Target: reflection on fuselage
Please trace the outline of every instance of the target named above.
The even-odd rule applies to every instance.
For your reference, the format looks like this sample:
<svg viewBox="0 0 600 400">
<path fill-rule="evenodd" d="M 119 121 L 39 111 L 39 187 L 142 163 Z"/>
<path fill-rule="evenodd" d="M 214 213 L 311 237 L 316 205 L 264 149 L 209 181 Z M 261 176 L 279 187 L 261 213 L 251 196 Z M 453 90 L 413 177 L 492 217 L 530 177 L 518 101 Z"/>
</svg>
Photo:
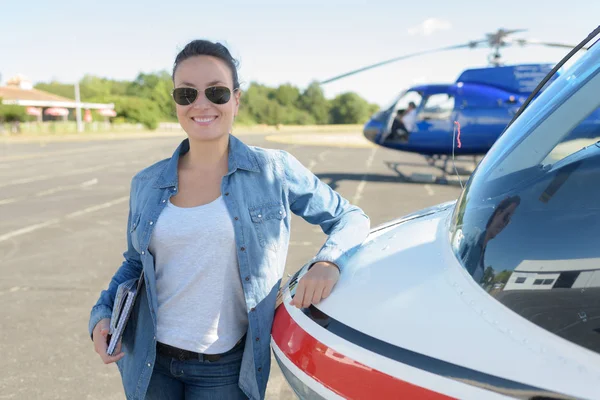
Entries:
<svg viewBox="0 0 600 400">
<path fill-rule="evenodd" d="M 530 321 L 564 338 L 596 352 L 600 353 L 600 220 L 600 148 L 593 145 L 589 148 L 563 154 L 555 164 L 525 171 L 519 171 L 491 182 L 484 188 L 470 188 L 471 193 L 467 193 L 461 223 L 453 239 L 456 254 L 464 266 L 483 289 L 503 304 Z"/>
</svg>

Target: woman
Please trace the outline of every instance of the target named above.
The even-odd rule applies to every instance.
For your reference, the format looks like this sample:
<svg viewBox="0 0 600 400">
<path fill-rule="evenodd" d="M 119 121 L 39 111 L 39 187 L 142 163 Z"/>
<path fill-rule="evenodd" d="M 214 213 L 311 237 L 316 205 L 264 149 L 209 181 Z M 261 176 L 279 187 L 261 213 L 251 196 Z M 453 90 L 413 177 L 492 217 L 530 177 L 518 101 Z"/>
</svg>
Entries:
<svg viewBox="0 0 600 400">
<path fill-rule="evenodd" d="M 319 224 L 329 238 L 311 262 L 311 268 L 299 283 L 292 305 L 303 308 L 318 302 L 329 295 L 348 257 L 365 240 L 370 228 L 368 217 L 323 183 L 287 152 L 247 146 L 230 134 L 239 105 L 240 91 L 235 61 L 224 46 L 206 41 L 192 41 L 176 57 L 173 73 L 174 97 L 179 121 L 188 136 L 168 159 L 163 160 L 139 172 L 132 180 L 125 260 L 91 311 L 89 329 L 96 350 L 105 363 L 118 362 L 127 399 L 204 399 L 264 398 L 270 367 L 270 334 L 277 292 L 283 272 L 289 243 L 291 212 L 301 216 L 310 223 Z M 140 276 L 143 267 L 145 280 L 133 312 L 115 356 L 107 356 L 107 332 L 116 289 L 120 282 Z"/>
</svg>

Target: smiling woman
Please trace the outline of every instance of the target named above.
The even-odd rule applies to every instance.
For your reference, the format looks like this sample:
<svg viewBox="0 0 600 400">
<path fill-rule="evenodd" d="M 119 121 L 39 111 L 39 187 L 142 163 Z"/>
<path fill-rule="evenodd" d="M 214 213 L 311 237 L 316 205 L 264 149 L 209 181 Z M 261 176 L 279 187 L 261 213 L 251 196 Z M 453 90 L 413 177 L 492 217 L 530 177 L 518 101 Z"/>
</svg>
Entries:
<svg viewBox="0 0 600 400">
<path fill-rule="evenodd" d="M 291 213 L 297 214 L 310 223 L 319 225 L 328 237 L 320 251 L 309 261 L 310 269 L 299 282 L 292 304 L 299 308 L 318 303 L 330 294 L 349 257 L 368 235 L 370 228 L 369 219 L 360 208 L 352 205 L 320 180 L 290 154 L 284 151 L 247 146 L 230 133 L 239 108 L 241 95 L 235 61 L 224 46 L 199 39 L 188 44 L 177 56 L 173 71 L 173 96 L 180 124 L 188 136 L 170 157 L 142 170 L 132 179 L 125 260 L 91 311 L 89 329 L 97 352 L 105 363 L 117 362 L 127 398 L 136 399 L 213 399 L 264 398 L 270 370 L 270 336 L 276 300 L 290 239 Z M 140 276 L 142 269 L 144 289 L 139 292 L 130 320 L 114 355 L 108 355 L 106 343 L 115 296 L 120 285 Z"/>
</svg>

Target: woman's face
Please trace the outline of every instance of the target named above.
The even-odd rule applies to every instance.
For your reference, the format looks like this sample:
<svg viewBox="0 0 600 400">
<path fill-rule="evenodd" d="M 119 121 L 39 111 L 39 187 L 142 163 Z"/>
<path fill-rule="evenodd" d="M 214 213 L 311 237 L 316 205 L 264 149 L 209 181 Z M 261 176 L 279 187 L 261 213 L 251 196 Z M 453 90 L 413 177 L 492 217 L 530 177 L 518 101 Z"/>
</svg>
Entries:
<svg viewBox="0 0 600 400">
<path fill-rule="evenodd" d="M 512 203 L 505 209 L 497 213 L 488 228 L 488 233 L 491 239 L 495 237 L 509 224 L 512 216 L 516 210 L 519 204 Z"/>
<path fill-rule="evenodd" d="M 182 127 L 186 132 L 191 140 L 201 140 L 206 141 L 218 139 L 230 133 L 234 118 L 238 113 L 240 90 L 233 92 L 233 85 L 232 72 L 226 63 L 218 58 L 210 56 L 194 56 L 180 63 L 177 67 L 174 78 L 174 87 L 190 87 L 198 90 L 198 96 L 192 104 L 183 106 L 176 103 L 177 117 Z M 224 86 L 230 89 L 232 93 L 229 101 L 224 104 L 216 104 L 208 100 L 204 92 L 205 89 L 213 86 Z"/>
</svg>

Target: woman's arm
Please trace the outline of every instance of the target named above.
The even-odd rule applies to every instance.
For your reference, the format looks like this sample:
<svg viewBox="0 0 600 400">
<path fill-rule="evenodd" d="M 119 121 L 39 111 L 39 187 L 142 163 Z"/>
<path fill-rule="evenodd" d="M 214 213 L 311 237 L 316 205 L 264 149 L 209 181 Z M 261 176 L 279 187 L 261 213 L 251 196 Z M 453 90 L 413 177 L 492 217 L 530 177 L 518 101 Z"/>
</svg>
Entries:
<svg viewBox="0 0 600 400">
<path fill-rule="evenodd" d="M 99 298 L 90 313 L 89 328 L 90 337 L 92 337 L 94 328 L 99 321 L 106 318 L 111 318 L 112 310 L 116 293 L 117 287 L 123 282 L 130 279 L 139 278 L 142 270 L 142 265 L 140 255 L 132 244 L 131 235 L 133 221 L 132 218 L 132 205 L 135 199 L 134 180 L 132 180 L 130 191 L 129 210 L 128 220 L 126 233 L 127 235 L 127 250 L 123 253 L 124 259 L 123 263 L 118 269 L 112 278 L 107 289 L 101 292 Z"/>
<path fill-rule="evenodd" d="M 370 231 L 370 220 L 363 210 L 356 206 L 351 204 L 337 192 L 323 182 L 289 153 L 283 151 L 283 157 L 284 167 L 291 211 L 305 219 L 309 223 L 319 225 L 328 237 L 323 246 L 310 262 L 311 266 L 309 271 L 300 281 L 296 290 L 294 304 L 308 306 L 309 302 L 316 303 L 327 296 L 335 284 L 349 257 L 363 242 L 367 237 Z"/>
</svg>

